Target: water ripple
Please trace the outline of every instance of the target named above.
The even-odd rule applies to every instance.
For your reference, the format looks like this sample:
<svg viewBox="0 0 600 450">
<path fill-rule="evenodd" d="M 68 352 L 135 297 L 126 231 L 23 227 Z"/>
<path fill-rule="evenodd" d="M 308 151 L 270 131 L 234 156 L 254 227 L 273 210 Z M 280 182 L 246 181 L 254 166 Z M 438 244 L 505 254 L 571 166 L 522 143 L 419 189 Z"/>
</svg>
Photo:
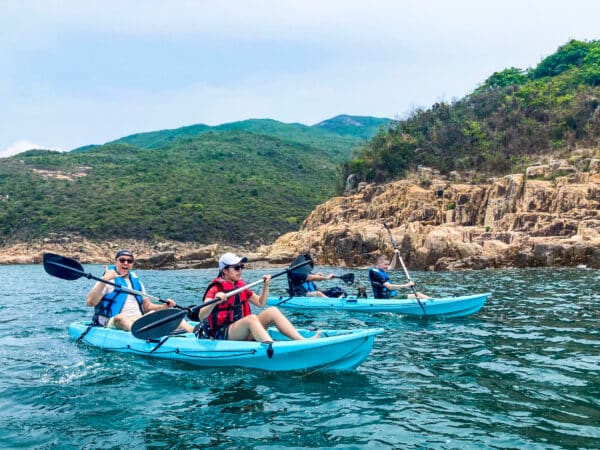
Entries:
<svg viewBox="0 0 600 450">
<path fill-rule="evenodd" d="M 457 449 L 484 448 L 573 449 L 598 448 L 600 433 L 600 329 L 600 283 L 597 271 L 586 269 L 544 269 L 481 271 L 458 273 L 413 273 L 423 290 L 434 295 L 489 291 L 494 295 L 476 317 L 450 321 L 413 320 L 392 314 L 288 312 L 290 319 L 300 327 L 343 328 L 385 327 L 386 332 L 378 337 L 370 358 L 355 371 L 339 373 L 283 374 L 241 369 L 196 369 L 185 364 L 103 352 L 67 339 L 67 324 L 91 315 L 83 300 L 92 283 L 85 280 L 67 281 L 51 278 L 38 266 L 0 266 L 4 288 L 0 295 L 0 374 L 0 393 L 2 397 L 0 446 L 7 448 L 253 448 L 264 449 L 297 448 Z M 175 272 L 149 271 L 141 273 L 151 294 L 173 296 L 180 304 L 194 304 L 215 271 L 188 270 Z M 273 280 L 274 293 L 284 293 L 285 279 Z M 246 279 L 253 280 L 270 271 L 248 270 Z M 368 285 L 367 271 L 354 271 L 358 281 Z M 99 265 L 85 268 L 100 273 Z"/>
</svg>

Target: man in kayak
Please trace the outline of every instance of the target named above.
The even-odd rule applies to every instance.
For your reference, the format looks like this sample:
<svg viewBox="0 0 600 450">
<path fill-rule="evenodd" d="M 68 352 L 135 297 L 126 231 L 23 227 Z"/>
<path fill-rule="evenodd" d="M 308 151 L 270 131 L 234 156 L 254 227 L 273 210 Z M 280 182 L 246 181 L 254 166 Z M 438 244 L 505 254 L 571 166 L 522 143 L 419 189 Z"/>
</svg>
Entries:
<svg viewBox="0 0 600 450">
<path fill-rule="evenodd" d="M 198 337 L 206 337 L 223 340 L 233 340 L 237 341 L 254 340 L 260 342 L 272 342 L 272 338 L 266 330 L 270 324 L 274 324 L 278 330 L 291 339 L 296 340 L 305 339 L 282 313 L 275 307 L 271 307 L 264 310 L 257 315 L 250 312 L 250 303 L 262 308 L 266 305 L 271 275 L 263 275 L 264 286 L 260 296 L 255 293 L 249 288 L 234 296 L 228 298 L 225 293 L 247 285 L 241 276 L 248 258 L 238 256 L 232 253 L 224 253 L 219 260 L 219 275 L 209 285 L 204 295 L 203 302 L 207 302 L 218 298 L 222 301 L 199 310 L 199 322 L 194 331 Z M 313 337 L 320 338 L 320 330 Z"/>
<path fill-rule="evenodd" d="M 325 275 L 321 272 L 315 273 L 290 272 L 288 274 L 289 296 L 306 297 L 338 297 L 344 294 L 343 290 L 339 288 L 333 288 L 326 290 L 318 290 L 314 282 L 317 281 L 321 281 L 333 279 L 336 275 L 332 274 Z"/>
<path fill-rule="evenodd" d="M 395 290 L 405 288 L 409 289 L 415 286 L 415 284 L 412 280 L 404 284 L 393 284 L 390 282 L 390 278 L 387 272 L 394 269 L 399 258 L 399 250 L 396 249 L 391 262 L 385 255 L 380 255 L 377 259 L 377 263 L 376 267 L 369 270 L 369 277 L 375 298 L 382 299 L 387 299 L 395 296 L 399 293 Z M 420 292 L 416 292 L 419 299 L 426 299 L 430 297 Z M 414 294 L 409 294 L 409 297 L 414 297 Z"/>
<path fill-rule="evenodd" d="M 176 307 L 176 302 L 170 298 L 162 305 L 152 303 L 147 297 L 124 292 L 113 286 L 99 281 L 89 292 L 86 299 L 86 305 L 96 308 L 92 323 L 96 325 L 130 331 L 133 323 L 144 314 L 155 311 Z M 145 292 L 145 288 L 137 276 L 132 270 L 134 259 L 133 253 L 126 249 L 119 249 L 115 257 L 115 264 L 104 268 L 105 272 L 101 279 L 112 282 L 129 289 Z M 193 327 L 183 320 L 179 327 L 188 332 L 193 332 Z"/>
</svg>

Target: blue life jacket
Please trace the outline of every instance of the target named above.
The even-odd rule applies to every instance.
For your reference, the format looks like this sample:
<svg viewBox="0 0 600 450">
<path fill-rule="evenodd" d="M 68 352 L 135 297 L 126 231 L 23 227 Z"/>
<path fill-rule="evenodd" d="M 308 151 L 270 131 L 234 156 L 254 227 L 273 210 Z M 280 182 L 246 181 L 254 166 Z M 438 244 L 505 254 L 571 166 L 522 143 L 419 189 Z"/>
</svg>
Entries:
<svg viewBox="0 0 600 450">
<path fill-rule="evenodd" d="M 120 313 L 126 301 L 129 294 L 116 286 L 113 291 L 105 295 L 95 307 L 95 313 L 92 321 L 96 325 L 104 326 L 110 318 Z M 133 271 L 129 271 L 129 276 L 131 284 L 131 289 L 142 291 L 142 287 L 138 277 Z M 114 284 L 130 289 L 124 277 L 118 277 L 113 280 Z M 141 313 L 144 313 L 142 306 L 143 300 L 142 296 L 132 294 L 136 299 Z M 110 270 L 116 270 L 116 266 L 112 265 L 107 268 Z"/>
<path fill-rule="evenodd" d="M 376 298 L 383 299 L 387 299 L 396 295 L 397 295 L 397 291 L 391 291 L 383 284 L 390 281 L 390 277 L 383 269 L 377 268 L 371 268 L 369 271 L 369 279 L 370 279 L 375 299 Z"/>
<path fill-rule="evenodd" d="M 306 292 L 313 292 L 317 291 L 316 286 L 313 281 L 306 281 L 302 283 L 302 287 L 304 288 Z"/>
<path fill-rule="evenodd" d="M 306 281 L 306 277 L 309 275 L 303 275 L 293 274 L 288 272 L 288 280 L 289 292 L 288 290 L 290 296 L 306 296 L 307 293 L 317 291 L 316 285 L 311 281 Z M 300 281 L 303 279 L 305 281 Z"/>
</svg>

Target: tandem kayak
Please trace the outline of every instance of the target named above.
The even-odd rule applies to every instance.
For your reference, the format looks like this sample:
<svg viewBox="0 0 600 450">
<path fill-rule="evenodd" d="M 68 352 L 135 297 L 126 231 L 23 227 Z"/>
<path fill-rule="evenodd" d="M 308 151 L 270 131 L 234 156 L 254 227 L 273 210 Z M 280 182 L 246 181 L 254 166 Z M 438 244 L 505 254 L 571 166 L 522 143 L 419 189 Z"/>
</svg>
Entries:
<svg viewBox="0 0 600 450">
<path fill-rule="evenodd" d="M 191 333 L 176 334 L 149 341 L 136 338 L 130 332 L 100 327 L 89 327 L 87 322 L 74 322 L 68 328 L 70 338 L 78 339 L 84 334 L 82 341 L 93 346 L 107 350 L 178 361 L 202 367 L 241 367 L 263 369 L 269 371 L 344 370 L 354 369 L 367 358 L 373 346 L 375 336 L 385 331 L 380 328 L 349 330 L 321 330 L 321 338 L 301 340 L 290 340 L 275 329 L 268 330 L 274 341 L 271 345 L 250 341 L 237 341 L 198 339 Z M 314 331 L 298 330 L 305 338 L 314 335 Z"/>
<path fill-rule="evenodd" d="M 422 308 L 415 298 L 399 298 L 383 299 L 347 297 L 334 298 L 314 297 L 269 297 L 266 305 L 281 307 L 300 309 L 321 310 L 325 309 L 367 312 L 391 312 L 415 316 L 428 317 L 433 316 L 447 318 L 453 318 L 466 316 L 477 313 L 483 306 L 491 293 L 477 294 L 453 297 L 421 299 Z"/>
</svg>

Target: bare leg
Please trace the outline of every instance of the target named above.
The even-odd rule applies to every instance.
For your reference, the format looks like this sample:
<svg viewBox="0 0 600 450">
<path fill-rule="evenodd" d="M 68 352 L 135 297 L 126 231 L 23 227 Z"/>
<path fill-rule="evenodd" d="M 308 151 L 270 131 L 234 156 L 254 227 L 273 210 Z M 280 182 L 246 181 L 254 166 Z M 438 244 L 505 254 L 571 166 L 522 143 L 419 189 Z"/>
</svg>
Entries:
<svg viewBox="0 0 600 450">
<path fill-rule="evenodd" d="M 122 314 L 117 314 L 119 315 L 114 316 L 114 324 L 115 328 L 126 331 L 130 331 L 134 320 L 132 320 L 126 316 Z"/>
<path fill-rule="evenodd" d="M 305 294 L 309 297 L 323 297 L 327 298 L 327 295 L 320 291 L 312 291 Z"/>
<path fill-rule="evenodd" d="M 193 332 L 194 331 L 194 327 L 191 326 L 187 321 L 183 320 L 182 321 L 178 327 L 178 329 L 180 329 L 184 330 L 189 333 Z"/>
<path fill-rule="evenodd" d="M 228 340 L 242 341 L 246 340 L 251 336 L 258 342 L 271 342 L 272 340 L 271 336 L 269 335 L 259 319 L 256 315 L 252 314 L 241 319 L 235 322 L 229 326 L 228 335 Z"/>
<path fill-rule="evenodd" d="M 291 339 L 296 340 L 306 339 L 299 334 L 293 324 L 275 307 L 270 307 L 260 313 L 257 317 L 265 330 L 270 324 L 274 324 L 280 332 Z M 316 338 L 320 337 L 320 331 L 319 331 L 312 337 Z"/>
</svg>

